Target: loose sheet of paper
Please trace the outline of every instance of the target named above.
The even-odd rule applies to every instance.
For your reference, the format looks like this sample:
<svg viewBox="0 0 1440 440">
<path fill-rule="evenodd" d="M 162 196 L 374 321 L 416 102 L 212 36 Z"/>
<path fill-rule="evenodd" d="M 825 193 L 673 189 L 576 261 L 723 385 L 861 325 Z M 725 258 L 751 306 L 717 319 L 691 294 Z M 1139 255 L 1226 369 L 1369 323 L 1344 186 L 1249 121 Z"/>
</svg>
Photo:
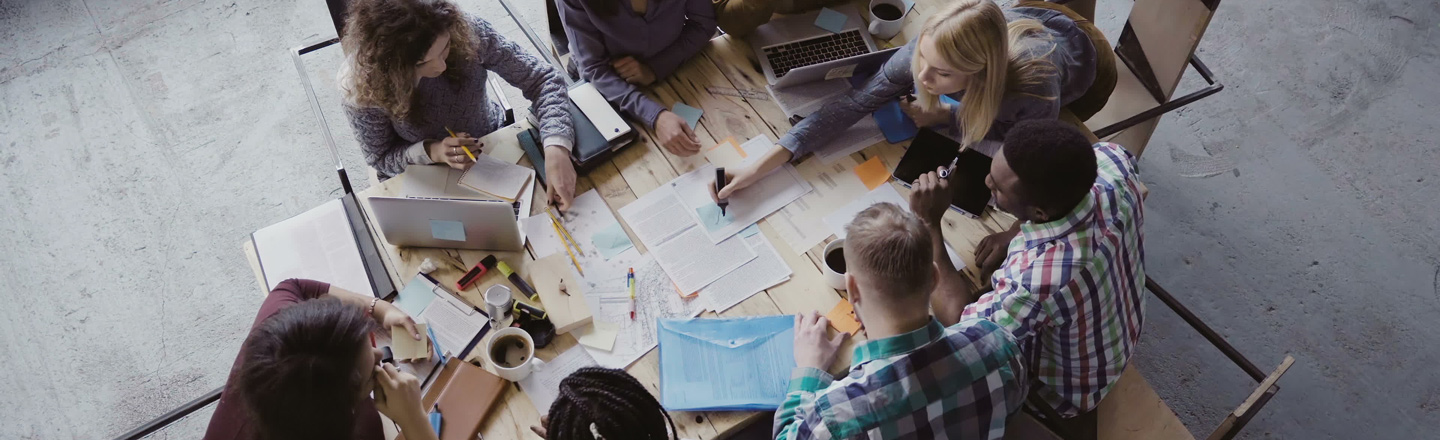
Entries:
<svg viewBox="0 0 1440 440">
<path fill-rule="evenodd" d="M 668 184 L 651 192 L 620 209 L 621 216 L 649 251 L 656 261 L 679 289 L 686 294 L 694 293 L 724 275 L 753 259 L 757 256 L 743 240 L 733 237 L 714 244 L 687 206 L 681 203 L 679 198 Z"/>
<path fill-rule="evenodd" d="M 746 188 L 732 194 L 728 199 L 728 207 L 723 217 L 711 194 L 715 179 L 715 165 L 706 164 L 671 181 L 666 186 L 672 189 L 704 229 L 711 242 L 718 243 L 812 191 L 811 185 L 803 179 L 793 166 L 785 165 Z M 760 135 L 739 146 L 750 157 L 745 162 L 758 159 L 774 144 L 767 136 Z"/>
<path fill-rule="evenodd" d="M 564 245 L 554 227 L 550 216 L 544 212 L 518 221 L 522 232 L 527 238 L 536 259 L 544 258 L 559 252 L 564 252 Z"/>
<path fill-rule="evenodd" d="M 795 167 L 805 181 L 814 183 L 812 191 L 769 217 L 768 222 L 795 254 L 802 254 L 822 242 L 832 234 L 822 219 L 824 215 L 837 209 L 866 194 L 868 190 L 852 170 L 856 164 L 854 160 L 847 157 L 829 164 L 809 159 Z"/>
<path fill-rule="evenodd" d="M 704 310 L 704 302 L 697 297 L 682 298 L 672 282 L 653 257 L 630 250 L 611 261 L 596 265 L 585 277 L 586 301 L 594 315 L 594 322 L 611 324 L 617 333 L 613 348 L 609 351 L 586 346 L 586 350 L 594 357 L 599 365 L 608 368 L 625 368 L 655 347 L 657 343 L 656 320 L 663 318 L 682 318 L 695 316 Z M 627 270 L 633 267 L 635 271 L 636 319 L 630 319 L 630 302 L 626 279 Z"/>
<path fill-rule="evenodd" d="M 597 235 L 603 235 L 614 232 L 608 229 L 616 226 L 619 222 L 597 190 L 592 189 L 576 197 L 572 202 L 570 209 L 562 214 L 558 210 L 554 211 L 561 220 L 563 226 L 581 249 L 574 255 L 582 266 L 581 273 L 589 275 L 589 266 L 600 264 L 613 257 L 607 257 L 604 251 L 595 245 Z M 617 237 L 612 235 L 612 239 Z"/>
<path fill-rule="evenodd" d="M 764 234 L 754 234 L 747 236 L 743 232 L 736 237 L 742 237 L 759 256 L 700 290 L 699 297 L 706 302 L 706 307 L 718 313 L 725 311 L 765 289 L 787 281 L 793 273 L 787 264 L 780 256 Z"/>
<path fill-rule="evenodd" d="M 844 238 L 846 234 L 844 228 L 859 213 L 872 205 L 882 203 L 891 203 L 908 210 L 908 201 L 900 195 L 893 185 L 887 183 L 825 216 L 823 220 L 829 229 L 839 238 Z M 963 270 L 966 266 L 951 246 L 946 242 L 946 252 L 957 270 Z"/>
<path fill-rule="evenodd" d="M 252 236 L 268 289 L 272 290 L 282 281 L 292 278 L 325 280 L 332 285 L 363 294 L 374 292 L 341 201 L 334 199 L 291 218 L 258 230 Z"/>
<path fill-rule="evenodd" d="M 483 154 L 476 157 L 476 161 L 471 166 L 461 177 L 460 184 L 469 188 L 513 202 L 519 198 L 521 190 L 525 188 L 533 173 L 531 169 L 505 162 L 492 156 Z"/>
<path fill-rule="evenodd" d="M 540 414 L 547 414 L 551 405 L 558 396 L 558 388 L 562 380 L 581 368 L 587 367 L 598 366 L 595 360 L 581 347 L 572 347 L 554 358 L 533 368 L 531 374 L 519 382 L 520 387 L 525 393 Z"/>
</svg>

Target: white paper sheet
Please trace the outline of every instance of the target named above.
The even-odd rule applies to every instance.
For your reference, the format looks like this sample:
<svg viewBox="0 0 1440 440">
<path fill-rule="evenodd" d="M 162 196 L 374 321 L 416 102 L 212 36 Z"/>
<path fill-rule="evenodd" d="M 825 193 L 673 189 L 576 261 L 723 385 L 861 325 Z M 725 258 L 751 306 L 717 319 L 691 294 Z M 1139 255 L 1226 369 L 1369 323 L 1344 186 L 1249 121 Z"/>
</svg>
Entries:
<svg viewBox="0 0 1440 440">
<path fill-rule="evenodd" d="M 505 162 L 492 156 L 483 154 L 476 157 L 475 161 L 460 178 L 460 184 L 466 187 L 504 199 L 508 201 L 513 201 L 519 198 L 521 190 L 525 188 L 533 173 L 531 169 Z"/>
<path fill-rule="evenodd" d="M 518 221 L 521 232 L 528 238 L 535 259 L 542 259 L 559 252 L 564 252 L 564 245 L 555 230 L 550 216 L 544 212 Z"/>
<path fill-rule="evenodd" d="M 857 215 L 866 208 L 879 203 L 891 203 L 897 205 L 902 209 L 909 210 L 908 201 L 888 182 L 830 214 L 824 216 L 824 221 L 829 229 L 838 237 L 843 239 L 846 235 L 843 228 Z M 965 269 L 965 263 L 958 256 L 951 245 L 947 242 L 945 246 L 948 255 L 957 270 Z"/>
<path fill-rule="evenodd" d="M 455 355 L 459 355 L 474 337 L 489 324 L 488 318 L 483 314 L 471 309 L 461 309 L 449 301 L 434 301 L 417 317 L 417 321 L 428 323 L 430 327 L 434 332 L 441 349 Z"/>
<path fill-rule="evenodd" d="M 705 309 L 704 302 L 697 297 L 683 298 L 654 258 L 649 255 L 640 255 L 633 249 L 602 265 L 596 265 L 593 274 L 586 275 L 586 301 L 594 315 L 594 321 L 615 324 L 618 333 L 612 349 L 608 351 L 585 347 L 598 364 L 607 368 L 625 368 L 655 347 L 657 343 L 656 320 L 663 318 L 679 318 L 696 316 Z M 636 270 L 636 318 L 631 320 L 629 293 L 625 280 L 627 271 L 632 267 Z"/>
<path fill-rule="evenodd" d="M 744 239 L 757 253 L 757 258 L 745 264 L 702 289 L 699 294 L 700 298 L 706 302 L 706 307 L 718 313 L 725 311 L 763 290 L 786 281 L 794 274 L 763 233 L 758 233 Z"/>
<path fill-rule="evenodd" d="M 620 209 L 620 214 L 678 288 L 687 293 L 695 292 L 756 257 L 755 253 L 743 239 L 732 237 L 718 243 L 712 243 L 700 225 L 672 189 L 667 184 Z"/>
<path fill-rule="evenodd" d="M 803 179 L 793 166 L 787 164 L 772 172 L 750 186 L 733 194 L 728 200 L 728 207 L 723 218 L 718 226 L 708 222 L 701 212 L 706 212 L 712 215 L 718 214 L 711 193 L 715 180 L 715 165 L 706 164 L 669 182 L 666 186 L 675 191 L 686 208 L 686 212 L 704 227 L 700 228 L 713 243 L 718 243 L 805 195 L 811 191 L 811 185 Z M 745 162 L 757 160 L 774 144 L 766 135 L 760 135 L 739 146 L 749 155 Z"/>
<path fill-rule="evenodd" d="M 808 117 L 816 111 L 851 90 L 849 79 L 832 79 L 781 89 L 770 89 L 771 94 L 787 116 L 795 115 Z M 831 142 L 814 149 L 815 156 L 823 163 L 831 163 L 886 139 L 871 115 L 865 115 L 862 119 L 834 137 Z"/>
<path fill-rule="evenodd" d="M 846 156 L 828 165 L 815 160 L 804 161 L 795 168 L 805 181 L 813 183 L 811 191 L 768 218 L 768 222 L 791 249 L 798 254 L 804 253 L 823 242 L 832 233 L 822 220 L 823 216 L 866 194 L 869 190 L 852 170 L 858 164 Z"/>
<path fill-rule="evenodd" d="M 569 349 L 552 359 L 534 367 L 530 375 L 518 383 L 520 387 L 540 414 L 548 413 L 550 406 L 558 396 L 558 388 L 562 380 L 581 368 L 600 365 L 581 347 L 577 346 Z"/>
<path fill-rule="evenodd" d="M 273 290 L 278 283 L 290 278 L 299 278 L 321 280 L 346 290 L 363 294 L 373 293 L 367 273 L 341 201 L 334 199 L 298 215 L 256 231 L 252 237 L 268 288 Z"/>
</svg>

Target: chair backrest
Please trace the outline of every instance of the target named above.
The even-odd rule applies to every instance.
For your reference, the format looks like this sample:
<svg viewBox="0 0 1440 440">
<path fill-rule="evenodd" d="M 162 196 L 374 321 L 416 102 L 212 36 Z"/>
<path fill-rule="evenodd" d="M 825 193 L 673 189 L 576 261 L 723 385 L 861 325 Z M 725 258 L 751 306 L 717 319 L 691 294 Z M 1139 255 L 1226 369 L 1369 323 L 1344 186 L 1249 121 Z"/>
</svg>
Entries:
<svg viewBox="0 0 1440 440">
<path fill-rule="evenodd" d="M 1092 129 L 1096 129 L 1130 118 L 1170 100 L 1220 1 L 1216 0 L 1136 0 L 1115 48 L 1115 52 L 1127 68 L 1118 69 L 1117 85 L 1105 108 L 1085 122 Z M 1122 131 L 1110 140 L 1128 148 L 1137 156 L 1142 153 L 1158 122 L 1157 117 Z"/>
</svg>

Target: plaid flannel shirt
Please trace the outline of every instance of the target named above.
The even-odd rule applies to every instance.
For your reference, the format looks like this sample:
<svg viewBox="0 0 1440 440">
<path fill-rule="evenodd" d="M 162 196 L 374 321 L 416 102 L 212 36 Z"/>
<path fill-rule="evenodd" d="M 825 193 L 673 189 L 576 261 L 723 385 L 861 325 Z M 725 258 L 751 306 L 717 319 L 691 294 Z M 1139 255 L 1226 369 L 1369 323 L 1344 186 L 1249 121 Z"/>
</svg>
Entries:
<svg viewBox="0 0 1440 440">
<path fill-rule="evenodd" d="M 1023 223 L 1019 234 L 1009 243 L 1007 259 L 991 278 L 994 288 L 965 309 L 961 319 L 986 318 L 1013 332 L 1027 358 L 1026 367 L 1041 384 L 1035 391 L 1063 416 L 1074 416 L 1094 408 L 1121 374 L 1139 338 L 1143 320 L 1145 275 L 1143 265 L 1143 207 L 1137 172 L 1131 155 L 1117 144 L 1099 143 L 1094 145 L 1099 175 L 1090 193 L 1067 217 L 1042 224 Z"/>
<path fill-rule="evenodd" d="M 887 439 L 1002 439 L 1007 417 L 1023 404 L 1025 383 L 1023 360 L 1012 335 L 994 323 L 983 320 L 963 321 L 947 329 L 932 318 L 926 326 L 906 334 L 866 342 L 855 348 L 852 365 L 847 376 L 835 380 L 826 372 L 813 368 L 796 368 L 788 395 L 776 413 L 773 432 L 776 439 L 882 438 Z"/>
</svg>

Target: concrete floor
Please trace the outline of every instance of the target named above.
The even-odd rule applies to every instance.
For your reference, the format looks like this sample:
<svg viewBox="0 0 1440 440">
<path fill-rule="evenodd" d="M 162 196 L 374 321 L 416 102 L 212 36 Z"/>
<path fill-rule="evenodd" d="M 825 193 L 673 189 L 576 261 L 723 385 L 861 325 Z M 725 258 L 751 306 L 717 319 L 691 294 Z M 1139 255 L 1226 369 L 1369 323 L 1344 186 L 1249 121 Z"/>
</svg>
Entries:
<svg viewBox="0 0 1440 440">
<path fill-rule="evenodd" d="M 155 0 L 0 0 L 0 243 L 5 306 L 0 315 L 0 349 L 10 357 L 11 373 L 0 375 L 0 438 L 110 438 L 222 384 L 261 296 L 239 248 L 250 232 L 336 196 L 337 183 L 285 49 L 334 35 L 322 2 Z M 1223 93 L 1166 116 L 1140 165 L 1152 191 L 1147 211 L 1148 271 L 1265 370 L 1289 353 L 1298 358 L 1278 395 L 1241 438 L 1440 438 L 1439 330 L 1430 324 L 1440 307 L 1440 179 L 1433 175 L 1440 160 L 1434 102 L 1440 102 L 1440 11 L 1431 0 L 1229 1 L 1223 2 L 1199 53 L 1228 87 Z M 1197 434 L 1203 435 L 1248 393 L 1254 384 L 1160 303 L 1152 299 L 1138 361 L 1157 390 Z M 331 74 L 337 55 L 321 53 L 311 74 L 327 103 L 337 102 Z M 1098 21 L 1115 36 L 1130 2 L 1104 0 Z M 206 410 L 155 438 L 198 438 L 210 414 Z M 327 109 L 352 168 L 362 168 L 347 128 L 333 104 Z M 492 0 L 461 2 L 516 36 Z M 539 24 L 538 1 L 521 0 L 532 23 Z M 1192 73 L 1181 90 L 1199 87 Z"/>
</svg>

